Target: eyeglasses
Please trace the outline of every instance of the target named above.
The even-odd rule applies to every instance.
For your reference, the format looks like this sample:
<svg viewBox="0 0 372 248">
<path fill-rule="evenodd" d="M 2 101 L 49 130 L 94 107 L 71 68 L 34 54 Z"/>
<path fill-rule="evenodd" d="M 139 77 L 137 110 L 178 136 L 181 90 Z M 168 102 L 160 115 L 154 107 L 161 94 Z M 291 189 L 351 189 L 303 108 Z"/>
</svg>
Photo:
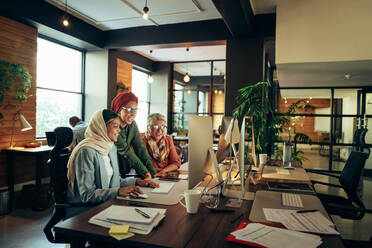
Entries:
<svg viewBox="0 0 372 248">
<path fill-rule="evenodd" d="M 137 108 L 129 108 L 123 107 L 121 108 L 128 112 L 134 114 L 135 114 L 140 110 Z"/>
<path fill-rule="evenodd" d="M 168 127 L 165 125 L 152 125 L 151 127 L 155 129 L 164 129 Z"/>
</svg>

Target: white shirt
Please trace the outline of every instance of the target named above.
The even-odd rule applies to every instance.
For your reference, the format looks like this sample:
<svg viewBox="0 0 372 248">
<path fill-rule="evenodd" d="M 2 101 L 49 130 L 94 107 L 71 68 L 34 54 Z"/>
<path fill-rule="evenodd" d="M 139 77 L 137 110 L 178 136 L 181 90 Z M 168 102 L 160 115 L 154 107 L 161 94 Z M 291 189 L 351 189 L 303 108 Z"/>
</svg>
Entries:
<svg viewBox="0 0 372 248">
<path fill-rule="evenodd" d="M 113 174 L 113 169 L 111 163 L 111 161 L 108 155 L 107 156 L 103 156 L 104 163 L 107 175 L 107 177 L 109 180 L 109 184 L 110 184 Z"/>
</svg>

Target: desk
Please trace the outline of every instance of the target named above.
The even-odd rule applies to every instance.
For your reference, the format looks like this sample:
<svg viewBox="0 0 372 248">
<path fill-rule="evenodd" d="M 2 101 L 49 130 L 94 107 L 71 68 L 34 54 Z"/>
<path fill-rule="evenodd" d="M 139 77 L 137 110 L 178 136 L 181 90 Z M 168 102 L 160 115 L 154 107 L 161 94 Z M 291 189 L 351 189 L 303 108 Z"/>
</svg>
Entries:
<svg viewBox="0 0 372 248">
<path fill-rule="evenodd" d="M 42 147 L 32 148 L 16 147 L 4 149 L 4 150 L 7 155 L 7 167 L 6 171 L 7 177 L 7 181 L 9 192 L 9 197 L 8 208 L 10 212 L 12 208 L 12 204 L 14 200 L 14 157 L 18 154 L 29 154 L 36 157 L 35 173 L 35 177 L 36 185 L 39 186 L 41 185 L 42 169 L 43 164 L 47 161 L 42 161 L 42 155 L 51 151 L 54 147 L 46 146 L 40 146 Z"/>
<path fill-rule="evenodd" d="M 118 241 L 108 235 L 108 229 L 88 223 L 89 218 L 113 204 L 123 205 L 127 205 L 126 201 L 114 199 L 104 203 L 90 210 L 56 225 L 54 228 L 56 235 L 62 235 L 71 239 L 71 248 L 83 247 L 82 241 L 88 240 L 97 242 L 101 242 L 103 247 L 107 248 L 112 247 L 212 247 L 244 247 L 242 245 L 225 241 L 226 236 L 235 229 L 243 219 L 248 219 L 253 201 L 243 201 L 242 207 L 231 213 L 217 213 L 211 212 L 203 206 L 200 206 L 198 214 L 194 215 L 188 215 L 183 207 L 179 204 L 171 206 L 167 206 L 155 204 L 145 204 L 152 207 L 167 208 L 166 216 L 160 224 L 148 235 L 141 235 L 137 234 L 133 237 L 120 241 Z M 322 236 L 323 240 L 321 247 L 344 247 L 339 236 Z M 243 213 L 243 217 L 233 223 L 229 221 Z M 257 188 L 253 186 L 249 188 Z"/>
</svg>

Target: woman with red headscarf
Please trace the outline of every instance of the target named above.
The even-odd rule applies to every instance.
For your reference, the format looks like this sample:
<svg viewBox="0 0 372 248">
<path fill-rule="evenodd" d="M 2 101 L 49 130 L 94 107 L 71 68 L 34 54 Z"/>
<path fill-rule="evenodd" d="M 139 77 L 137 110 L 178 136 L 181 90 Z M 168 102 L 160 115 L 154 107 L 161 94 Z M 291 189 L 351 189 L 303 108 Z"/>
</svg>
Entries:
<svg viewBox="0 0 372 248">
<path fill-rule="evenodd" d="M 146 179 L 151 179 L 156 172 L 151 159 L 143 142 L 137 126 L 134 120 L 137 113 L 138 99 L 133 93 L 129 92 L 130 93 L 123 93 L 116 96 L 113 100 L 111 104 L 111 109 L 118 114 L 121 120 L 121 130 L 119 134 L 118 139 L 115 143 L 118 152 L 122 160 L 126 162 L 129 166 L 131 168 L 135 169 L 138 174 Z"/>
</svg>

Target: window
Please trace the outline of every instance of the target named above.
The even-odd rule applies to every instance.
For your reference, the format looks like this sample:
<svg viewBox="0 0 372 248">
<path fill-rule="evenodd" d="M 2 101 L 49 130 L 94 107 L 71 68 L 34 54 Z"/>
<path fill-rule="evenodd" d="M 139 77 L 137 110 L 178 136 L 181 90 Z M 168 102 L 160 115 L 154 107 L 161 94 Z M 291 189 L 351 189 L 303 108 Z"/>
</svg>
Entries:
<svg viewBox="0 0 372 248">
<path fill-rule="evenodd" d="M 77 116 L 82 118 L 82 102 L 83 98 L 82 83 L 82 72 L 83 52 L 40 38 L 38 38 L 37 51 L 37 88 L 36 93 L 37 97 L 36 108 L 36 137 L 40 138 L 45 136 L 45 132 L 54 130 L 57 126 L 70 126 L 68 121 L 71 116 Z"/>
<path fill-rule="evenodd" d="M 136 122 L 138 126 L 140 132 L 146 132 L 147 124 L 147 118 L 149 114 L 150 106 L 150 88 L 148 84 L 148 74 L 145 73 L 135 69 L 133 69 L 132 72 L 132 90 L 134 94 L 138 97 L 138 108 L 139 110 L 136 117 Z"/>
<path fill-rule="evenodd" d="M 176 132 L 181 135 L 186 135 L 188 128 L 188 120 L 190 115 L 208 116 L 208 115 L 212 116 L 213 129 L 216 133 L 224 114 L 224 101 L 225 61 L 205 61 L 202 62 L 174 63 L 174 73 L 173 77 L 174 87 L 172 90 L 173 98 L 172 121 L 171 132 Z M 186 83 L 183 78 L 186 73 L 191 77 L 190 81 Z"/>
</svg>

